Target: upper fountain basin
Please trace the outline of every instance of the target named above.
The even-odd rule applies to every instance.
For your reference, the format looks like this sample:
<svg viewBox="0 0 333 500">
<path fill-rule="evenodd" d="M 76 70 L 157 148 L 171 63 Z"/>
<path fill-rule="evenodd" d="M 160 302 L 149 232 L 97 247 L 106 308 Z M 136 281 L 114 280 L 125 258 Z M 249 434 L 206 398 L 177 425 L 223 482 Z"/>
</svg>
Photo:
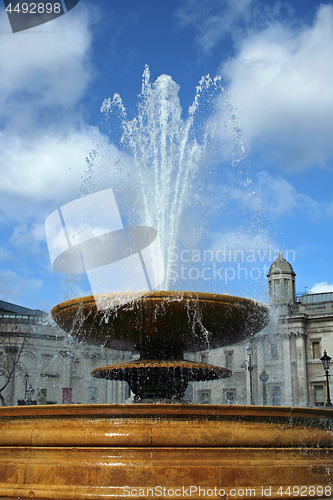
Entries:
<svg viewBox="0 0 333 500">
<path fill-rule="evenodd" d="M 135 348 L 142 351 L 142 347 L 154 344 L 162 353 L 173 349 L 178 352 L 203 350 L 236 343 L 264 328 L 268 321 L 268 310 L 266 306 L 252 300 L 225 295 L 192 292 L 154 291 L 137 294 L 129 293 L 109 294 L 90 296 L 67 301 L 54 307 L 51 313 L 58 325 L 78 339 L 85 342 L 98 345 L 102 344 L 112 348 L 128 350 Z"/>
</svg>

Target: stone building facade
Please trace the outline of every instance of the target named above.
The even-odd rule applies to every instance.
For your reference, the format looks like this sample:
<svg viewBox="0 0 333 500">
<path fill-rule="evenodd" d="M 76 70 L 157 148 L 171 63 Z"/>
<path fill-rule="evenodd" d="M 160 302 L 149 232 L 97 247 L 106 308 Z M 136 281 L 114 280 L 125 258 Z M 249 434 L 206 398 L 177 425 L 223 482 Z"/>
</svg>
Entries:
<svg viewBox="0 0 333 500">
<path fill-rule="evenodd" d="M 272 319 L 265 329 L 248 341 L 221 349 L 204 353 L 205 360 L 210 363 L 231 368 L 234 374 L 229 379 L 207 383 L 196 383 L 193 389 L 193 401 L 197 403 L 230 404 L 252 404 L 261 404 L 306 407 L 324 406 L 327 400 L 326 379 L 321 360 L 325 349 L 333 357 L 333 293 L 305 294 L 297 298 L 295 288 L 295 273 L 290 263 L 285 260 L 281 252 L 277 260 L 271 265 L 267 276 Z M 195 355 L 198 360 L 202 359 L 203 353 Z"/>
<path fill-rule="evenodd" d="M 124 403 L 129 394 L 129 387 L 123 382 L 108 382 L 94 378 L 90 374 L 93 368 L 116 363 L 128 359 L 131 353 L 121 353 L 114 350 L 74 343 L 70 336 L 56 326 L 46 313 L 18 306 L 4 301 L 0 301 L 0 375 L 0 391 L 5 384 L 5 387 L 2 391 L 3 403 L 7 405 L 28 404 L 112 403 Z"/>
</svg>

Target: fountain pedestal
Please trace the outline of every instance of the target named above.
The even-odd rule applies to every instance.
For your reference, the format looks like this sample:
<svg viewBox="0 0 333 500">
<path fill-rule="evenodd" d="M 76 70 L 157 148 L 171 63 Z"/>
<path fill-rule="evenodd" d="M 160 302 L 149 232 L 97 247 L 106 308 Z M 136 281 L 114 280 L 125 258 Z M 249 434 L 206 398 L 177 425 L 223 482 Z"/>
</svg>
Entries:
<svg viewBox="0 0 333 500">
<path fill-rule="evenodd" d="M 333 453 L 332 410 L 267 407 L 185 405 L 136 405 L 86 405 L 26 407 L 9 407 L 0 409 L 0 498 L 78 499 L 105 500 L 112 498 L 179 498 L 183 499 L 222 498 L 332 498 Z"/>
</svg>

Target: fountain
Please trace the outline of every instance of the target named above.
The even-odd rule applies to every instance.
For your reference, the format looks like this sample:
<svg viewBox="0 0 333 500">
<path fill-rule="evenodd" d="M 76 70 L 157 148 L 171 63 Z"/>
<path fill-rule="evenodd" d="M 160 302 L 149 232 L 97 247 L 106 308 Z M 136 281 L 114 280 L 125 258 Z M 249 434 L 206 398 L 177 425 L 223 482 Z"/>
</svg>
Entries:
<svg viewBox="0 0 333 500">
<path fill-rule="evenodd" d="M 130 405 L 71 405 L 0 408 L 0 498 L 80 499 L 139 498 L 236 498 L 332 498 L 331 477 L 333 470 L 333 456 L 332 411 L 323 409 L 224 405 L 191 405 L 184 400 L 188 381 L 211 380 L 231 376 L 230 370 L 184 359 L 184 353 L 233 344 L 259 332 L 267 322 L 267 307 L 250 300 L 224 295 L 193 292 L 180 292 L 148 289 L 140 292 L 100 293 L 67 301 L 53 308 L 52 314 L 57 323 L 80 340 L 117 349 L 131 349 L 141 354 L 139 360 L 94 369 L 92 375 L 101 378 L 127 381 L 135 395 L 135 403 Z M 144 112 L 137 122 L 125 122 L 125 137 L 129 138 L 138 163 L 142 164 L 142 155 L 148 154 L 140 175 L 142 189 L 152 168 L 163 183 L 154 184 L 157 198 L 143 194 L 144 222 L 157 229 L 164 252 L 166 241 L 173 243 L 177 234 L 186 184 L 194 173 L 201 148 L 199 144 L 188 143 L 189 131 L 198 102 L 199 89 L 188 121 L 180 125 L 179 109 L 171 106 L 175 96 L 171 77 L 160 77 L 156 95 L 148 82 L 147 69 L 144 78 Z M 156 112 L 156 99 L 161 122 L 158 130 L 151 127 L 150 140 L 145 136 L 148 125 L 144 119 Z M 178 136 L 177 170 L 170 168 L 168 147 L 174 147 Z M 162 145 L 154 156 L 149 153 L 156 147 L 159 132 Z M 79 255 L 74 246 L 65 251 L 67 256 Z M 118 95 L 114 100 L 123 114 L 124 109 Z M 170 186 L 174 186 L 177 198 L 170 198 Z M 166 136 L 166 123 L 171 129 L 172 140 Z M 151 203 L 160 209 L 151 211 Z M 155 221 L 155 212 L 163 215 Z M 110 100 L 103 107 L 110 108 Z"/>
</svg>

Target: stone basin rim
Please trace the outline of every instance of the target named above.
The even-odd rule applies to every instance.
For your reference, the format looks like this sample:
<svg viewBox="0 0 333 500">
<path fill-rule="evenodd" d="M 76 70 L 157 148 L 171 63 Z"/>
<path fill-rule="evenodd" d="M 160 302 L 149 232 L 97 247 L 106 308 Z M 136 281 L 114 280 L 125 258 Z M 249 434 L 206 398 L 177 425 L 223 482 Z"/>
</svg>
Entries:
<svg viewBox="0 0 333 500">
<path fill-rule="evenodd" d="M 237 405 L 211 405 L 189 404 L 153 404 L 138 403 L 134 404 L 86 404 L 56 405 L 12 406 L 0 407 L 0 421 L 7 418 L 18 417 L 47 418 L 57 416 L 61 417 L 78 418 L 95 416 L 97 418 L 103 418 L 108 417 L 133 419 L 150 417 L 155 418 L 155 416 L 169 418 L 173 416 L 181 418 L 188 417 L 194 418 L 199 417 L 221 417 L 225 416 L 246 417 L 268 417 L 272 418 L 279 417 L 302 419 L 328 419 L 333 421 L 333 409 L 323 408 L 319 409 L 315 408 L 281 406 Z"/>
<path fill-rule="evenodd" d="M 203 292 L 185 291 L 148 291 L 144 292 L 120 292 L 86 296 L 65 301 L 53 307 L 51 311 L 51 316 L 63 310 L 74 306 L 81 305 L 96 304 L 96 298 L 107 301 L 112 300 L 114 305 L 120 307 L 124 304 L 120 301 L 117 305 L 116 297 L 132 297 L 132 302 L 137 302 L 143 299 L 163 299 L 179 301 L 184 300 L 194 300 L 199 302 L 203 301 L 216 302 L 232 305 L 234 303 L 257 304 L 261 307 L 267 307 L 267 305 L 256 300 L 252 299 L 224 294 L 219 294 Z"/>
</svg>

